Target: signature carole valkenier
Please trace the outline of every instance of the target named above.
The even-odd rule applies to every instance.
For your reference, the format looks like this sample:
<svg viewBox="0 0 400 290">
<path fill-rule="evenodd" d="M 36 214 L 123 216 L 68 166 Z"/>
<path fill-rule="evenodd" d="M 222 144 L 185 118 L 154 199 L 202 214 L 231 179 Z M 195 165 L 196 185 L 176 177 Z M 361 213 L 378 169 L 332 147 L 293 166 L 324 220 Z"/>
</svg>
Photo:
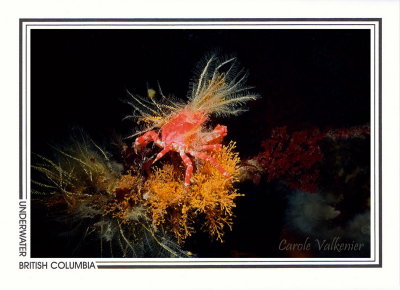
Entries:
<svg viewBox="0 0 400 290">
<path fill-rule="evenodd" d="M 331 239 L 312 239 L 308 237 L 301 243 L 294 243 L 289 241 L 285 239 L 282 239 L 279 244 L 279 251 L 309 251 L 313 250 L 342 252 L 343 251 L 359 251 L 365 246 L 364 243 L 360 242 L 353 241 L 349 242 L 343 242 L 340 237 L 335 237 Z"/>
</svg>

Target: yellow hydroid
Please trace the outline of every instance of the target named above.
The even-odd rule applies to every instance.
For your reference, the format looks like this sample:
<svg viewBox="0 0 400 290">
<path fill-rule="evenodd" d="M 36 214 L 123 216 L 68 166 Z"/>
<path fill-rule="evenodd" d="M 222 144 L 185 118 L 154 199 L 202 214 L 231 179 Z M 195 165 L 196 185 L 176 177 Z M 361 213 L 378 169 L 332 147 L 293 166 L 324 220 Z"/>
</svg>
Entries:
<svg viewBox="0 0 400 290">
<path fill-rule="evenodd" d="M 233 213 L 232 209 L 235 207 L 235 198 L 240 195 L 232 184 L 237 181 L 239 170 L 239 164 L 240 160 L 237 153 L 233 151 L 235 147 L 233 142 L 227 146 L 223 146 L 221 150 L 216 150 L 212 155 L 222 167 L 229 173 L 230 177 L 226 178 L 215 168 L 208 162 L 202 162 L 198 164 L 197 169 L 192 178 L 194 180 L 188 189 L 184 186 L 182 180 L 183 176 L 182 172 L 182 168 L 177 168 L 170 164 L 166 164 L 161 168 L 154 170 L 154 174 L 146 181 L 144 186 L 146 199 L 149 205 L 149 209 L 153 223 L 156 227 L 161 225 L 168 226 L 176 236 L 179 242 L 182 242 L 194 232 L 194 225 L 198 222 L 203 223 L 203 230 L 208 231 L 212 236 L 221 241 L 226 227 L 231 228 Z"/>
</svg>

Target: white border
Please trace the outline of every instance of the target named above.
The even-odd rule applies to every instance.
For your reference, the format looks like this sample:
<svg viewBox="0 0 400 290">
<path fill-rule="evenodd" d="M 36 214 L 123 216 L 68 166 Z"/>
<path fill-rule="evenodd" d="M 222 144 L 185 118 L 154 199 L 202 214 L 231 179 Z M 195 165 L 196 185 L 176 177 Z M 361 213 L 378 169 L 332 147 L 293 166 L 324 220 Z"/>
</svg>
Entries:
<svg viewBox="0 0 400 290">
<path fill-rule="evenodd" d="M 379 95 L 380 91 L 379 78 L 379 21 L 353 21 L 349 20 L 339 21 L 269 21 L 265 21 L 228 21 L 224 22 L 204 21 L 199 22 L 195 21 L 182 22 L 168 21 L 164 22 L 144 21 L 110 21 L 104 22 L 100 21 L 90 22 L 49 21 L 44 22 L 36 21 L 23 21 L 22 34 L 22 107 L 23 124 L 22 129 L 22 159 L 23 196 L 27 203 L 28 216 L 30 217 L 30 190 L 30 172 L 31 165 L 30 154 L 30 90 L 30 30 L 35 29 L 155 29 L 178 29 L 182 28 L 199 29 L 370 29 L 371 33 L 371 228 L 371 258 L 298 258 L 294 259 L 288 258 L 255 258 L 251 259 L 215 258 L 210 259 L 202 258 L 194 258 L 174 259 L 170 258 L 156 259 L 142 259 L 138 258 L 126 259 L 109 258 L 105 259 L 96 258 L 87 260 L 96 261 L 97 266 L 105 266 L 136 267 L 140 268 L 153 267 L 261 267 L 342 266 L 380 266 L 379 249 L 380 245 L 379 210 L 379 165 L 379 117 Z M 30 238 L 30 228 L 26 233 Z"/>
</svg>

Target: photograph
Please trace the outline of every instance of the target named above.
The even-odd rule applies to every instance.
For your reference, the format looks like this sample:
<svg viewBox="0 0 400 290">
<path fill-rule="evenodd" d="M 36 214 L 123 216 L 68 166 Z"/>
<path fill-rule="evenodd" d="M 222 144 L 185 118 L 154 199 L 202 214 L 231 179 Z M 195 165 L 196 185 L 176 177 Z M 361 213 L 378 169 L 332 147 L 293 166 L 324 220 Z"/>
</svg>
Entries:
<svg viewBox="0 0 400 290">
<path fill-rule="evenodd" d="M 232 261 L 257 258 L 266 259 L 318 258 L 322 261 L 339 258 L 348 260 L 377 257 L 376 226 L 379 193 L 376 189 L 379 182 L 376 143 L 379 103 L 372 88 L 375 83 L 373 37 L 370 28 L 332 27 L 242 27 L 217 23 L 202 27 L 187 25 L 163 27 L 156 21 L 146 26 L 63 28 L 52 27 L 29 30 L 30 115 L 28 121 L 30 149 L 29 185 L 30 235 L 30 257 L 35 258 L 162 258 L 227 258 Z"/>
</svg>

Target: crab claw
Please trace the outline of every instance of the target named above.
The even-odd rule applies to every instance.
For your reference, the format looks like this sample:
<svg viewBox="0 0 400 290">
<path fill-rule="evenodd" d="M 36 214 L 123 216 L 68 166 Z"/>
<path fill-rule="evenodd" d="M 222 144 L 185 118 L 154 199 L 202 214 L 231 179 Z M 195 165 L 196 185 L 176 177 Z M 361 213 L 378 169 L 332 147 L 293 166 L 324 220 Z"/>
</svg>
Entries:
<svg viewBox="0 0 400 290">
<path fill-rule="evenodd" d="M 155 131 L 152 130 L 147 132 L 141 136 L 137 137 L 134 143 L 133 148 L 135 152 L 135 154 L 137 154 L 139 150 L 146 146 L 148 143 L 153 142 L 159 142 L 159 138 Z"/>
</svg>

